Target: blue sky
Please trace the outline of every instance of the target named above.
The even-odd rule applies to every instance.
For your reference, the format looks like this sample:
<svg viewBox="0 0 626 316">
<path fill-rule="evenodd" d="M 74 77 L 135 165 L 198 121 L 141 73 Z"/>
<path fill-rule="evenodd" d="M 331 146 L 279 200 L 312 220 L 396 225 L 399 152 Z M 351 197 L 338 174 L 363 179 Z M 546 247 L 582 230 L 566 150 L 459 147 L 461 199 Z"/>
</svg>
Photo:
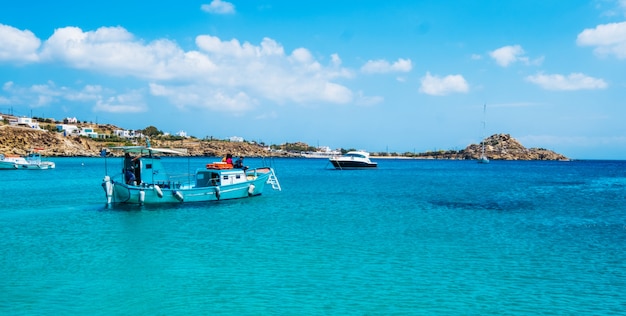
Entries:
<svg viewBox="0 0 626 316">
<path fill-rule="evenodd" d="M 165 132 L 175 133 L 182 130 L 195 137 L 241 137 L 270 144 L 301 141 L 312 145 L 394 152 L 417 152 L 463 148 L 472 143 L 479 143 L 483 134 L 508 133 L 527 147 L 549 148 L 574 159 L 626 159 L 626 0 L 548 1 L 541 0 L 429 1 L 217 1 L 22 1 L 4 3 L 0 12 L 0 113 L 53 118 L 75 117 L 82 121 L 114 124 L 129 129 L 141 129 L 153 125 Z M 487 104 L 486 129 L 482 130 L 483 104 Z"/>
</svg>

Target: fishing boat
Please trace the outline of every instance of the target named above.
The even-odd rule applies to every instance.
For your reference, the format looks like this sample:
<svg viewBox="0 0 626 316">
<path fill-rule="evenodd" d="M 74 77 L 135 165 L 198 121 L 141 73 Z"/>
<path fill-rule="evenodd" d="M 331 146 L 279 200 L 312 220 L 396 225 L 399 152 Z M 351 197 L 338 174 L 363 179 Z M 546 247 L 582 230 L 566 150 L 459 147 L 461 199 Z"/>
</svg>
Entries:
<svg viewBox="0 0 626 316">
<path fill-rule="evenodd" d="M 484 104 L 483 114 L 482 131 L 483 129 L 481 144 L 481 154 L 478 160 L 478 163 L 487 164 L 489 163 L 489 160 L 485 154 L 485 142 L 484 133 L 486 125 L 486 104 Z"/>
<path fill-rule="evenodd" d="M 124 154 L 124 166 L 111 175 L 107 171 L 102 183 L 105 192 L 107 205 L 116 204 L 153 204 L 172 203 L 203 202 L 244 198 L 261 195 L 266 184 L 270 184 L 273 190 L 282 190 L 272 167 L 248 168 L 235 168 L 230 164 L 220 162 L 210 163 L 190 174 L 180 175 L 168 174 L 163 166 L 161 156 L 166 155 L 185 155 L 185 153 L 177 150 L 144 146 L 122 146 L 109 148 L 113 150 L 121 150 Z M 129 159 L 132 154 L 136 158 Z"/>
<path fill-rule="evenodd" d="M 350 151 L 345 154 L 340 156 L 336 156 L 329 158 L 329 162 L 337 169 L 369 169 L 377 167 L 377 163 L 373 162 L 369 159 L 370 153 L 363 151 Z"/>
<path fill-rule="evenodd" d="M 55 169 L 55 163 L 50 161 L 42 161 L 40 153 L 34 152 L 30 152 L 27 156 L 23 157 L 18 155 L 0 155 L 0 170 L 36 170 Z"/>
</svg>

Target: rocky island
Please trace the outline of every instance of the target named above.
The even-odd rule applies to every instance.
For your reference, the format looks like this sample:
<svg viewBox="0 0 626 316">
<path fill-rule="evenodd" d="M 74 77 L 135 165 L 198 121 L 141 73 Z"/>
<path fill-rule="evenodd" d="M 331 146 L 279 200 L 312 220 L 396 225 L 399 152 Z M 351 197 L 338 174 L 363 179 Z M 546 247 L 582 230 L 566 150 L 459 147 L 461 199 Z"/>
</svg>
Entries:
<svg viewBox="0 0 626 316">
<path fill-rule="evenodd" d="M 495 134 L 483 140 L 485 147 L 485 154 L 489 160 L 551 160 L 566 161 L 570 159 L 565 156 L 544 148 L 527 148 L 514 138 L 507 134 Z M 466 160 L 468 159 L 475 160 L 480 157 L 482 150 L 482 144 L 472 144 L 461 150 L 456 150 L 428 152 L 417 154 L 417 158 L 430 159 L 461 159 Z"/>
</svg>

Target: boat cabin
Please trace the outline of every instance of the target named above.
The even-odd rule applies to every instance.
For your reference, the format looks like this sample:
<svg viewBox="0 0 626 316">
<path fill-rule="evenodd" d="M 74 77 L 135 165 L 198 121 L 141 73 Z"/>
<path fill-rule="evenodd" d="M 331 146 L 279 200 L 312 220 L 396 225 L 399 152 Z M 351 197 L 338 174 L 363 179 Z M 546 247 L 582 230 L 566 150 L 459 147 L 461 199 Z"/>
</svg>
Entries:
<svg viewBox="0 0 626 316">
<path fill-rule="evenodd" d="M 200 187 L 219 186 L 229 185 L 246 182 L 246 175 L 244 171 L 239 169 L 220 170 L 206 169 L 198 169 L 196 172 L 196 187 Z"/>
</svg>

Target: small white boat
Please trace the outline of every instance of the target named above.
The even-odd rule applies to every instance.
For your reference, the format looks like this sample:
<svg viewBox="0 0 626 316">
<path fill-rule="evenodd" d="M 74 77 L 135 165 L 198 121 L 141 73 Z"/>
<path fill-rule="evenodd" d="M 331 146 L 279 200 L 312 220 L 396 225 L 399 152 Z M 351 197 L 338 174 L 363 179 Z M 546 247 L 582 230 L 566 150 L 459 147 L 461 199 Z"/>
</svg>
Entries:
<svg viewBox="0 0 626 316">
<path fill-rule="evenodd" d="M 5 170 L 12 170 L 21 169 L 32 170 L 36 170 L 55 169 L 55 163 L 48 161 L 42 161 L 40 154 L 33 152 L 24 157 L 16 155 L 0 155 L 0 169 Z"/>
<path fill-rule="evenodd" d="M 331 150 L 330 147 L 324 146 L 326 147 L 318 147 L 318 151 L 311 151 L 303 152 L 302 151 L 301 156 L 305 158 L 317 158 L 317 159 L 321 158 L 325 159 L 340 155 L 341 155 L 341 152 L 337 150 Z"/>
<path fill-rule="evenodd" d="M 369 169 L 377 167 L 377 162 L 372 162 L 369 158 L 369 153 L 364 151 L 350 151 L 345 154 L 341 156 L 335 156 L 328 159 L 336 169 Z"/>
<path fill-rule="evenodd" d="M 274 190 L 281 190 L 280 185 L 272 167 L 248 168 L 237 169 L 230 164 L 219 162 L 207 164 L 205 167 L 196 169 L 194 173 L 182 175 L 171 175 L 167 173 L 163 166 L 159 155 L 169 154 L 176 155 L 184 155 L 184 153 L 170 149 L 139 146 L 112 147 L 113 150 L 121 150 L 126 154 L 137 155 L 134 159 L 125 158 L 124 167 L 113 175 L 105 174 L 102 184 L 106 196 L 107 204 L 123 203 L 128 204 L 153 204 L 213 201 L 251 197 L 261 195 L 266 184 L 270 184 Z"/>
</svg>

